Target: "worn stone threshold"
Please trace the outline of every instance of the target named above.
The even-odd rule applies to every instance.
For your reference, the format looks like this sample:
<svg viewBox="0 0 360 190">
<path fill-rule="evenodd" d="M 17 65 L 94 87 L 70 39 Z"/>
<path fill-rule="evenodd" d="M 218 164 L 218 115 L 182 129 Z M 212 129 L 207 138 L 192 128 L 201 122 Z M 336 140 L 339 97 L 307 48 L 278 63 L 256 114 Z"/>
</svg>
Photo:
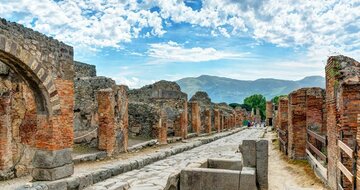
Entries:
<svg viewBox="0 0 360 190">
<path fill-rule="evenodd" d="M 215 134 L 210 136 L 207 134 L 203 137 L 197 139 L 193 142 L 186 143 L 182 145 L 177 146 L 163 149 L 156 152 L 145 155 L 137 156 L 129 159 L 116 161 L 112 163 L 107 163 L 100 167 L 95 169 L 89 169 L 89 171 L 76 173 L 73 176 L 55 181 L 47 182 L 43 181 L 30 183 L 25 186 L 23 186 L 19 189 L 34 190 L 50 190 L 83 189 L 92 185 L 100 182 L 123 173 L 142 168 L 145 166 L 173 155 L 189 150 L 214 141 L 224 137 L 228 136 L 246 129 L 246 126 L 241 128 L 235 128 L 235 129 Z M 76 172 L 76 166 L 75 169 Z"/>
</svg>

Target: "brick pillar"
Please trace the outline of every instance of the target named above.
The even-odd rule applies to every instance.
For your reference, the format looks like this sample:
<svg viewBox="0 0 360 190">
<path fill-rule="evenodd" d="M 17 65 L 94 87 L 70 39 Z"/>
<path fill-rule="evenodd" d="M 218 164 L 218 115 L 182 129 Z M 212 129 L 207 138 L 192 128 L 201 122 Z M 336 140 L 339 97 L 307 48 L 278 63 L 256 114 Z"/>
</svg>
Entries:
<svg viewBox="0 0 360 190">
<path fill-rule="evenodd" d="M 337 145 L 337 141 L 342 133 L 344 134 L 342 141 L 353 149 L 356 144 L 360 144 L 359 130 L 360 126 L 359 114 L 360 112 L 360 78 L 359 80 L 360 72 L 360 63 L 350 58 L 343 56 L 333 56 L 328 59 L 326 67 L 326 114 L 327 120 L 326 124 L 328 136 L 328 145 L 327 149 L 328 153 L 328 183 L 331 189 L 336 189 L 339 182 L 340 176 L 337 166 L 337 162 L 340 161 L 339 156 L 341 154 Z M 360 189 L 360 159 L 357 160 L 356 185 L 356 189 Z M 349 158 L 342 152 L 343 158 L 342 162 L 351 172 L 352 164 Z M 345 177 L 343 178 L 344 184 L 344 189 L 350 189 L 349 183 Z M 359 150 L 356 154 L 360 156 Z"/>
<path fill-rule="evenodd" d="M 206 133 L 210 134 L 212 133 L 211 126 L 211 111 L 210 109 L 206 109 L 205 112 L 205 127 Z"/>
<path fill-rule="evenodd" d="M 187 134 L 187 128 L 186 130 L 187 124 L 184 122 L 186 122 L 185 113 L 186 115 L 185 111 L 181 111 L 177 117 L 174 123 L 174 136 L 177 137 L 186 138 Z"/>
<path fill-rule="evenodd" d="M 266 126 L 273 126 L 273 103 L 271 101 L 267 101 L 269 102 L 266 102 Z"/>
<path fill-rule="evenodd" d="M 12 146 L 11 121 L 11 96 L 10 92 L 4 92 L 0 97 L 0 180 L 5 180 L 12 175 L 10 169 L 13 164 L 12 159 Z"/>
<path fill-rule="evenodd" d="M 220 113 L 218 109 L 215 109 L 214 112 L 214 116 L 215 128 L 218 133 L 221 132 L 221 126 L 220 126 L 221 124 Z"/>
<path fill-rule="evenodd" d="M 115 112 L 114 108 L 115 106 L 114 93 L 112 89 L 102 89 L 97 92 L 97 96 L 96 97 L 98 104 L 99 125 L 98 132 L 98 136 L 99 144 L 98 146 L 100 150 L 104 150 L 106 151 L 108 155 L 112 155 L 114 153 L 115 149 L 115 140 L 116 136 L 115 127 Z"/>
<path fill-rule="evenodd" d="M 303 88 L 289 93 L 288 123 L 289 121 L 288 132 L 288 154 L 289 158 L 294 159 L 305 159 L 306 157 L 306 100 L 306 94 L 307 88 Z"/>
<path fill-rule="evenodd" d="M 74 167 L 71 154 L 72 150 L 71 149 L 74 139 L 73 130 L 73 119 L 74 97 L 74 85 L 72 80 L 55 79 L 55 83 L 56 89 L 62 89 L 56 92 L 60 101 L 57 105 L 53 105 L 52 109 L 55 110 L 53 115 L 49 115 L 45 113 L 37 113 L 37 128 L 35 140 L 36 151 L 32 163 L 34 168 L 32 171 L 32 176 L 34 180 L 44 181 L 55 180 L 70 176 L 74 173 Z"/>
<path fill-rule="evenodd" d="M 286 97 L 282 97 L 279 99 L 278 114 L 278 128 L 288 134 L 288 98 Z M 289 143 L 288 142 L 288 138 L 286 134 L 281 134 L 281 133 L 279 134 L 285 143 Z M 280 146 L 280 150 L 281 150 L 285 153 L 287 153 L 287 144 L 284 145 L 286 147 Z"/>
<path fill-rule="evenodd" d="M 325 101 L 325 90 L 324 90 L 320 88 L 311 88 L 306 91 L 306 124 L 307 128 L 311 127 L 311 130 L 314 130 L 320 133 L 326 132 L 326 124 L 324 127 L 323 122 L 323 118 L 325 110 L 323 109 Z"/>
<path fill-rule="evenodd" d="M 221 115 L 221 131 L 223 131 L 225 127 L 225 117 L 222 113 Z"/>
<path fill-rule="evenodd" d="M 191 102 L 191 115 L 192 123 L 191 121 L 193 130 L 198 136 L 201 132 L 201 123 L 200 112 L 198 102 Z"/>
<path fill-rule="evenodd" d="M 159 126 L 158 135 L 158 140 L 160 144 L 167 144 L 167 116 L 166 118 L 165 114 L 162 114 L 161 119 L 160 117 L 159 122 L 158 126 L 159 124 L 158 128 Z"/>
</svg>

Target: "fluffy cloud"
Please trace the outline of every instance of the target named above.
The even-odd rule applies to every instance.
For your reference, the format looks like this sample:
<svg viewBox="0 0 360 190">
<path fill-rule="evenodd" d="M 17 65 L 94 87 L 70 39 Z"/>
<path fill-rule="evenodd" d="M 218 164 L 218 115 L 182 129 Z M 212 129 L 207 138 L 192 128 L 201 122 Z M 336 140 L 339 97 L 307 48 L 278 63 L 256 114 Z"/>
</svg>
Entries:
<svg viewBox="0 0 360 190">
<path fill-rule="evenodd" d="M 217 50 L 213 48 L 204 48 L 198 47 L 186 48 L 182 45 L 172 41 L 167 42 L 169 43 L 160 43 L 150 44 L 150 48 L 147 55 L 161 61 L 157 61 L 156 63 L 167 62 L 199 62 L 216 60 L 225 59 L 239 59 L 247 57 L 250 53 L 242 53 L 244 54 L 221 51 Z"/>
<path fill-rule="evenodd" d="M 0 3 L 0 16 L 7 18 L 20 18 L 16 21 L 41 32 L 51 35 L 60 40 L 78 47 L 119 47 L 121 43 L 129 42 L 134 38 L 139 37 L 141 31 L 145 28 L 151 28 L 149 33 L 154 36 L 162 36 L 165 32 L 162 26 L 162 20 L 158 13 L 147 10 L 140 9 L 137 5 L 136 0 L 124 1 L 120 1 L 110 0 L 106 1 L 94 0 L 85 1 L 79 0 L 64 0 L 60 1 L 42 0 L 35 1 L 29 0 L 22 0 L 18 1 L 9 1 Z"/>
<path fill-rule="evenodd" d="M 124 1 L 112 0 L 63 0 L 59 1 L 43 0 L 32 1 L 28 0 L 13 1 L 9 0 L 3 0 L 0 5 L 0 17 L 15 18 L 16 21 L 40 31 L 77 47 L 113 47 L 118 48 L 123 43 L 129 42 L 135 38 L 142 37 L 161 36 L 166 33 L 165 27 L 171 25 L 170 21 L 176 23 L 186 23 L 202 27 L 210 28 L 208 35 L 222 35 L 229 38 L 233 36 L 247 36 L 260 41 L 269 42 L 282 47 L 299 47 L 307 49 L 309 59 L 315 59 L 320 54 L 313 55 L 313 51 L 321 52 L 321 56 L 327 55 L 331 52 L 343 53 L 352 56 L 359 56 L 360 42 L 360 0 L 297 1 L 293 0 L 288 1 L 276 0 L 203 0 L 200 9 L 194 9 L 190 7 L 182 0 L 149 0 L 145 1 L 131 0 Z M 162 53 L 158 51 L 163 46 L 175 50 L 182 47 L 166 44 L 154 44 L 151 48 L 149 55 L 156 57 Z M 198 52 L 206 54 L 212 53 L 213 49 L 209 48 L 201 49 L 193 48 L 185 51 Z M 181 56 L 170 54 L 169 59 L 187 60 Z M 220 53 L 209 57 L 225 57 L 229 56 Z M 201 60 L 206 58 L 197 58 Z"/>
</svg>

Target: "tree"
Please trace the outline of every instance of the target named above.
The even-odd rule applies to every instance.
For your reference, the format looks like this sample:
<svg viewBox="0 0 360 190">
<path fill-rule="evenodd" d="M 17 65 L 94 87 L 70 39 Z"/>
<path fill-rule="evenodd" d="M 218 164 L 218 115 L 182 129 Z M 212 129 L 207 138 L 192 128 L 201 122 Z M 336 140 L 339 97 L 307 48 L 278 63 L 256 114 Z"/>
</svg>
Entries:
<svg viewBox="0 0 360 190">
<path fill-rule="evenodd" d="M 263 95 L 259 94 L 255 94 L 253 95 L 248 97 L 244 99 L 244 104 L 249 106 L 255 110 L 258 108 L 260 109 L 260 114 L 262 119 L 265 119 L 266 102 L 266 98 Z"/>
<path fill-rule="evenodd" d="M 270 100 L 272 101 L 274 105 L 278 105 L 279 99 L 282 97 L 287 97 L 287 95 L 278 95 L 280 96 L 276 96 Z"/>
<path fill-rule="evenodd" d="M 241 107 L 241 105 L 237 103 L 231 103 L 228 105 L 234 109 L 237 107 Z"/>
</svg>

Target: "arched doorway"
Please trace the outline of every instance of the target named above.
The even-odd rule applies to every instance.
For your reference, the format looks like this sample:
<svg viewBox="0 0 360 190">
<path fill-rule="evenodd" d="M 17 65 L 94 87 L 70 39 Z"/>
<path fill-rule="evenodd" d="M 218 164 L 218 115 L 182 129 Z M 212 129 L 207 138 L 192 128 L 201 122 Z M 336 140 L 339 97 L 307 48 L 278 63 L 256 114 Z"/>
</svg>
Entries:
<svg viewBox="0 0 360 190">
<path fill-rule="evenodd" d="M 32 163 L 33 165 L 32 175 L 35 180 L 54 180 L 69 176 L 73 173 L 73 165 L 71 155 L 71 148 L 73 140 L 73 80 L 74 72 L 72 67 L 73 61 L 73 51 L 71 47 L 17 24 L 8 22 L 1 18 L 0 23 L 0 60 L 14 71 L 27 85 L 33 93 L 36 104 L 36 124 L 35 141 L 34 145 L 36 150 Z M 10 93 L 0 96 L 0 120 L 1 118 L 0 127 L 1 136 L 0 147 L 0 171 L 5 168 L 10 164 L 7 158 L 11 145 L 11 137 L 8 132 L 11 115 L 8 111 Z"/>
</svg>

